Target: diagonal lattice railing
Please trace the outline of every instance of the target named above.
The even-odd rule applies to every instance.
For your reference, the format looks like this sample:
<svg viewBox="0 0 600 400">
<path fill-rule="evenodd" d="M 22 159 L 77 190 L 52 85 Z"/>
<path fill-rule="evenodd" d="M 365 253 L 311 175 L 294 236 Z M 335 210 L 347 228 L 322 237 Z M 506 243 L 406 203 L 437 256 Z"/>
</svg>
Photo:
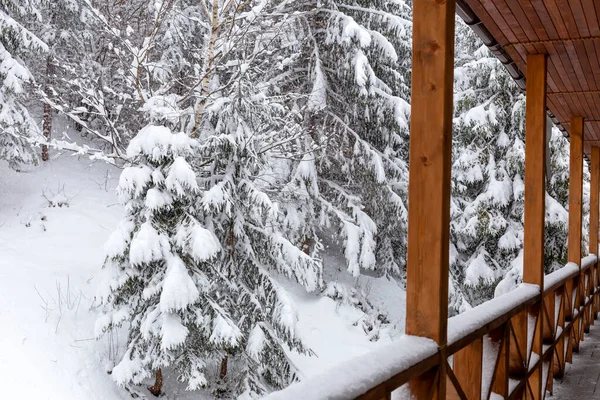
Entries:
<svg viewBox="0 0 600 400">
<path fill-rule="evenodd" d="M 572 362 L 572 355 L 596 318 L 600 304 L 598 260 L 595 254 L 583 258 L 580 267 L 572 262 L 545 277 L 543 292 L 538 285 L 523 284 L 513 291 L 493 299 L 448 320 L 448 344 L 442 349 L 433 341 L 425 338 L 405 335 L 398 340 L 375 351 L 346 362 L 320 375 L 290 386 L 286 389 L 267 396 L 264 400 L 389 400 L 397 389 L 398 398 L 410 398 L 409 382 L 426 374 L 437 373 L 445 366 L 446 376 L 447 398 L 464 400 L 485 399 L 542 398 L 553 390 L 553 378 L 563 376 L 566 362 Z M 534 373 L 542 363 L 541 383 Z M 541 354 L 534 352 L 541 347 Z M 540 329 L 543 335 L 535 335 Z M 541 337 L 542 343 L 534 343 Z"/>
</svg>

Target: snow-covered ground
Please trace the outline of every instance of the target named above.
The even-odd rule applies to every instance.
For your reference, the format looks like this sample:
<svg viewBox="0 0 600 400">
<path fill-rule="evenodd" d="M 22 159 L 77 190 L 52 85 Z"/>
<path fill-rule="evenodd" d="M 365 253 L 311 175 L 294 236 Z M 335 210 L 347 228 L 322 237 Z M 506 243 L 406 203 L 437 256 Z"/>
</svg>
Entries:
<svg viewBox="0 0 600 400">
<path fill-rule="evenodd" d="M 116 333 L 97 342 L 94 338 L 94 323 L 98 313 L 95 295 L 98 273 L 104 258 L 102 246 L 124 213 L 114 193 L 120 171 L 100 162 L 95 163 L 66 154 L 54 157 L 50 162 L 20 173 L 11 170 L 4 164 L 0 164 L 0 379 L 2 383 L 2 398 L 10 399 L 95 400 L 132 398 L 127 392 L 117 386 L 106 372 L 107 367 L 117 354 L 121 354 L 126 337 Z M 329 256 L 325 260 L 326 273 L 349 284 L 361 287 L 373 304 L 387 312 L 390 323 L 382 330 L 378 341 L 370 342 L 360 323 L 364 313 L 349 305 L 343 305 L 319 294 L 308 294 L 291 282 L 283 282 L 297 304 L 300 319 L 298 328 L 306 343 L 314 352 L 313 357 L 291 354 L 305 377 L 312 376 L 336 364 L 374 349 L 400 336 L 404 326 L 405 297 L 402 288 L 395 282 L 380 278 L 363 277 L 357 282 L 346 276 L 340 258 Z M 166 399 L 192 398 L 168 384 Z M 66 201 L 68 205 L 56 205 Z"/>
</svg>

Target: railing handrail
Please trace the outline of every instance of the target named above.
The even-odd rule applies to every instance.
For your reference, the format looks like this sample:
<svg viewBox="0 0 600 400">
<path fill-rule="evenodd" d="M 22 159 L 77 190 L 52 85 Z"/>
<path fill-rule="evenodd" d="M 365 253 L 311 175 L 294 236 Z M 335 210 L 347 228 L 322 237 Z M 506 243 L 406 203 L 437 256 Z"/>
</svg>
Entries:
<svg viewBox="0 0 600 400">
<path fill-rule="evenodd" d="M 434 340 L 415 336 L 403 335 L 398 339 L 373 351 L 339 364 L 320 374 L 291 385 L 287 388 L 266 396 L 263 400 L 344 400 L 356 398 L 381 398 L 410 380 L 417 377 L 442 362 L 442 357 L 448 357 L 507 322 L 518 314 L 541 301 L 542 293 L 538 285 L 522 284 L 517 288 L 498 297 L 487 301 L 459 315 L 448 319 L 448 335 L 447 346 L 442 350 Z M 576 263 L 567 263 L 564 267 L 545 276 L 543 294 L 551 293 L 598 262 L 597 255 L 591 254 L 581 260 L 581 269 Z"/>
<path fill-rule="evenodd" d="M 402 335 L 399 339 L 380 348 L 335 366 L 320 374 L 292 385 L 281 391 L 272 393 L 262 400 L 305 400 L 312 399 L 345 400 L 357 397 L 363 394 L 373 387 L 429 359 L 434 358 L 422 373 L 437 363 L 438 344 L 430 339 L 416 336 Z M 360 380 L 350 378 L 354 376 L 361 376 Z"/>
</svg>

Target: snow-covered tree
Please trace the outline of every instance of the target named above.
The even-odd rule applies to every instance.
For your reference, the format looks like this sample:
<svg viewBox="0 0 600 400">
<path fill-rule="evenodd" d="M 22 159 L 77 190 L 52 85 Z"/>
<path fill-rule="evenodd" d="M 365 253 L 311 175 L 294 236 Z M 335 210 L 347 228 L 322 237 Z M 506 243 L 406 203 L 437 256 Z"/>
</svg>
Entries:
<svg viewBox="0 0 600 400">
<path fill-rule="evenodd" d="M 23 22 L 37 17 L 39 3 L 34 0 L 1 0 L 0 5 L 0 159 L 7 160 L 12 167 L 16 168 L 20 164 L 33 162 L 37 159 L 32 143 L 39 139 L 40 132 L 25 103 L 31 92 L 26 87 L 34 82 L 34 77 L 26 63 L 34 53 L 47 51 L 47 45 L 33 33 L 25 27 Z"/>
<path fill-rule="evenodd" d="M 141 130 L 130 143 L 126 157 L 135 164 L 123 172 L 119 186 L 129 214 L 109 242 L 105 267 L 107 276 L 102 294 L 106 312 L 98 324 L 98 334 L 126 322 L 129 328 L 127 351 L 112 373 L 119 384 L 138 383 L 165 368 L 174 369 L 190 389 L 206 388 L 220 397 L 253 396 L 286 386 L 297 378 L 297 372 L 286 351 L 308 352 L 297 332 L 295 306 L 275 276 L 290 278 L 310 292 L 322 286 L 321 263 L 314 248 L 308 249 L 303 208 L 314 172 L 313 147 L 304 140 L 300 113 L 293 108 L 295 93 L 281 93 L 275 83 L 282 72 L 278 68 L 293 51 L 286 45 L 286 33 L 293 34 L 293 27 L 279 11 L 280 3 L 231 6 L 217 1 L 203 6 L 179 1 L 163 16 L 165 23 L 154 37 L 156 52 L 140 68 L 157 68 L 140 88 L 145 118 L 154 123 Z M 168 66 L 167 50 L 189 58 L 182 66 L 190 69 L 173 85 L 173 77 L 180 73 Z M 185 287 L 177 294 L 173 287 Z M 177 38 L 169 33 L 176 28 Z"/>
<path fill-rule="evenodd" d="M 494 287 L 517 256 L 522 246 L 523 222 L 524 124 L 524 97 L 500 63 L 463 23 L 457 26 L 457 51 L 455 75 L 455 104 L 453 181 L 452 238 L 452 247 L 456 255 L 453 259 L 452 276 L 471 305 L 477 305 L 493 296 Z"/>
<path fill-rule="evenodd" d="M 515 286 L 522 278 L 523 216 L 524 206 L 525 98 L 501 64 L 462 21 L 457 26 L 457 44 L 455 76 L 455 108 L 452 182 L 451 271 L 454 291 L 451 301 L 454 313 L 476 305 Z M 566 260 L 566 245 L 568 222 L 568 169 L 569 165 L 568 142 L 555 128 L 550 143 L 551 172 L 547 187 L 546 208 L 545 264 L 547 273 L 563 265 Z M 495 288 L 502 279 L 502 284 Z"/>
<path fill-rule="evenodd" d="M 320 228 L 329 234 L 341 235 L 349 272 L 356 277 L 364 270 L 374 270 L 387 275 L 402 275 L 404 271 L 406 248 L 406 216 L 410 58 L 410 9 L 406 2 L 390 2 L 368 0 L 356 2 L 332 1 L 303 3 L 306 10 L 302 15 L 306 38 L 303 44 L 304 63 L 308 60 L 305 80 L 308 84 L 308 104 L 304 112 L 305 128 L 313 141 L 323 147 L 316 154 L 315 206 L 320 215 Z"/>
</svg>

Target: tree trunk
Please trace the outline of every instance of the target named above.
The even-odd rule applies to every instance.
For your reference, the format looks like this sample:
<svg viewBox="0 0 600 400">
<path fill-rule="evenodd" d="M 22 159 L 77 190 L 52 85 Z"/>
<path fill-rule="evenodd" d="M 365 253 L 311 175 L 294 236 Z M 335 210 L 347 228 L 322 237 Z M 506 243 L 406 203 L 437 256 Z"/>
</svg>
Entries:
<svg viewBox="0 0 600 400">
<path fill-rule="evenodd" d="M 206 60 L 206 69 L 201 81 L 200 100 L 195 113 L 195 123 L 190 136 L 193 138 L 197 138 L 199 134 L 199 130 L 201 126 L 204 109 L 206 105 L 209 92 L 209 87 L 213 72 L 215 57 L 215 48 L 221 26 L 218 19 L 219 11 L 219 4 L 218 0 L 213 0 L 210 38 L 207 51 Z"/>
<path fill-rule="evenodd" d="M 153 395 L 158 397 L 162 392 L 163 378 L 161 369 L 157 369 L 155 372 L 155 382 L 153 386 L 149 388 L 149 390 Z"/>
<path fill-rule="evenodd" d="M 43 113 L 43 134 L 47 142 L 49 142 L 51 137 L 52 125 L 53 113 L 52 109 L 50 105 L 44 102 Z M 47 56 L 46 73 L 46 80 L 44 89 L 45 95 L 49 98 L 51 95 L 51 84 L 53 79 L 54 71 L 54 66 L 52 60 L 52 56 Z M 42 161 L 49 161 L 48 147 L 45 143 L 42 147 Z"/>
<path fill-rule="evenodd" d="M 227 375 L 228 365 L 228 356 L 225 356 L 222 360 L 220 369 L 220 373 L 219 376 L 221 380 L 225 379 L 226 375 Z"/>
</svg>

